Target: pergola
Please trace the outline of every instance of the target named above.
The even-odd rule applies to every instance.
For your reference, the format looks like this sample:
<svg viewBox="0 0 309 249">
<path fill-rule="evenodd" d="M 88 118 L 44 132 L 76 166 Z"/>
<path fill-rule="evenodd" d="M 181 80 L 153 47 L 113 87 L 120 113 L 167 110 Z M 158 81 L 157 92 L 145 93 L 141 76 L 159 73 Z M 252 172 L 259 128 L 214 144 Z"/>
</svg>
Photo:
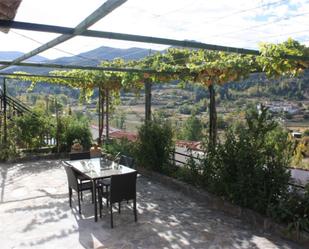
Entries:
<svg viewBox="0 0 309 249">
<path fill-rule="evenodd" d="M 139 42 L 174 46 L 195 49 L 201 49 L 251 55 L 260 55 L 260 51 L 256 50 L 210 44 L 192 41 L 171 39 L 163 38 L 120 33 L 92 30 L 87 29 L 92 25 L 106 16 L 128 0 L 108 0 L 75 27 L 67 27 L 24 22 L 18 22 L 13 20 L 21 0 L 7 1 L 0 1 L 0 2 L 0 30 L 6 32 L 12 29 L 18 29 L 41 32 L 46 32 L 60 34 L 59 36 L 29 52 L 11 61 L 0 61 L 0 75 L 5 79 L 8 74 L 1 72 L 5 69 L 12 66 L 37 67 L 69 69 L 99 70 L 104 71 L 132 72 L 150 73 L 170 73 L 168 72 L 160 72 L 150 69 L 99 67 L 94 67 L 74 65 L 66 65 L 42 63 L 32 63 L 23 61 L 77 36 L 81 36 L 97 38 L 105 38 L 118 40 Z M 150 119 L 151 109 L 151 83 L 145 83 L 145 114 L 146 120 Z M 287 59 L 309 61 L 309 57 L 288 55 L 282 55 Z M 103 123 L 99 121 L 99 127 Z M 32 75 L 35 76 L 46 76 L 44 75 Z M 101 120 L 100 115 L 98 120 Z"/>
</svg>

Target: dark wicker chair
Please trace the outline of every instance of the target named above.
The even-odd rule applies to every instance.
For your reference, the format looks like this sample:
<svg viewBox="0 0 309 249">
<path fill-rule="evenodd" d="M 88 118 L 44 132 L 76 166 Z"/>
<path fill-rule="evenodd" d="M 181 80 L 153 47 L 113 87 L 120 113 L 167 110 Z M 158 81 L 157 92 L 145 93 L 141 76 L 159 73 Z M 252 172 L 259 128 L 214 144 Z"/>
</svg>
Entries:
<svg viewBox="0 0 309 249">
<path fill-rule="evenodd" d="M 73 170 L 73 168 L 67 165 L 64 165 L 68 181 L 69 195 L 69 199 L 70 207 L 72 207 L 72 190 L 74 190 L 77 192 L 78 196 L 78 204 L 79 212 L 81 215 L 81 211 L 80 196 L 82 192 L 83 191 L 90 190 L 92 193 L 92 184 L 90 181 L 83 183 L 84 182 L 79 183 L 78 180 L 76 171 Z"/>
<path fill-rule="evenodd" d="M 134 158 L 128 156 L 122 155 L 121 155 L 119 163 L 122 165 L 127 166 L 127 167 L 135 169 L 135 162 Z"/>
<path fill-rule="evenodd" d="M 115 175 L 111 177 L 111 181 L 109 190 L 108 195 L 108 199 L 110 203 L 111 228 L 113 228 L 113 205 L 114 203 L 118 203 L 118 211 L 120 214 L 121 203 L 122 201 L 126 201 L 133 200 L 133 208 L 135 220 L 136 223 L 137 219 L 136 200 L 136 184 L 137 172 L 131 172 L 133 173 L 129 173 L 121 175 Z M 100 193 L 100 203 L 102 202 L 102 197 Z M 101 211 L 102 204 L 100 204 L 100 213 Z"/>
<path fill-rule="evenodd" d="M 69 154 L 70 160 L 75 160 L 90 159 L 90 152 L 88 151 L 84 152 L 77 152 L 73 153 L 75 152 Z M 76 172 L 77 176 L 78 179 L 80 184 L 84 183 L 89 181 L 90 180 L 86 178 L 86 177 L 82 175 L 78 172 Z M 83 195 L 81 191 L 81 199 L 83 202 Z"/>
<path fill-rule="evenodd" d="M 119 164 L 135 169 L 135 162 L 134 158 L 128 156 L 122 155 L 121 155 L 119 160 Z M 111 179 L 109 178 L 105 178 L 100 181 L 100 185 L 101 183 L 104 189 L 105 187 L 105 191 L 107 192 L 109 191 L 110 183 Z M 107 195 L 107 206 L 109 206 L 109 200 Z"/>
<path fill-rule="evenodd" d="M 84 152 L 80 152 L 72 153 L 69 154 L 70 160 L 77 160 L 86 159 L 90 159 L 90 152 L 88 151 Z"/>
</svg>

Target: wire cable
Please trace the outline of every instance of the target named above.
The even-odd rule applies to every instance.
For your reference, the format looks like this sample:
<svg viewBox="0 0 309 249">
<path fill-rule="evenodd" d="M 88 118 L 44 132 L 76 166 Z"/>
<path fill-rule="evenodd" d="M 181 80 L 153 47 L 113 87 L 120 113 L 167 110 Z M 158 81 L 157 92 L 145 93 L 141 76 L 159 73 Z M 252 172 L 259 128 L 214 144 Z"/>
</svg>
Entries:
<svg viewBox="0 0 309 249">
<path fill-rule="evenodd" d="M 75 54 L 65 50 L 53 47 L 52 49 L 54 49 L 60 52 L 83 59 L 96 62 L 97 63 L 101 63 L 102 61 L 97 59 L 91 58 L 84 56 Z M 155 53 L 158 51 L 154 51 L 151 49 L 146 49 L 144 50 L 136 51 L 122 55 L 114 58 L 124 58 L 133 55 L 143 53 L 145 53 L 147 50 L 151 52 L 147 54 L 150 55 Z M 22 37 L 30 40 L 41 45 L 43 44 L 43 43 L 29 36 L 16 32 L 12 30 L 11 32 Z M 104 56 L 115 53 L 112 50 L 111 52 L 105 53 Z"/>
<path fill-rule="evenodd" d="M 252 8 L 244 9 L 230 13 L 230 14 L 215 18 L 215 20 L 210 21 L 202 22 L 202 24 L 210 24 L 214 23 L 218 21 L 220 21 L 229 17 L 240 14 L 247 12 L 249 12 L 258 9 L 266 7 L 269 7 L 279 5 L 279 6 L 284 3 L 290 1 L 288 0 L 282 0 L 274 2 L 273 2 L 260 5 Z"/>
<path fill-rule="evenodd" d="M 243 29 L 238 30 L 229 32 L 227 33 L 223 33 L 210 36 L 208 37 L 218 37 L 225 36 L 225 35 L 237 33 L 248 30 L 251 30 L 255 28 L 258 28 L 266 26 L 283 21 L 289 20 L 289 19 L 297 17 L 305 16 L 309 14 L 309 12 L 304 12 L 304 13 L 293 15 L 285 17 L 279 18 L 276 20 L 269 22 L 257 25 L 250 26 Z"/>
<path fill-rule="evenodd" d="M 93 61 L 97 63 L 98 63 L 102 62 L 98 60 L 97 59 L 85 57 L 86 56 L 77 55 L 68 51 L 58 48 L 54 47 L 50 48 L 53 49 L 59 52 L 61 52 L 69 55 L 78 57 L 82 59 L 87 59 L 85 60 Z M 44 43 L 37 40 L 31 37 L 24 34 L 22 34 L 18 32 L 11 30 L 11 32 L 17 35 L 32 41 L 36 43 L 41 45 L 44 44 Z"/>
</svg>

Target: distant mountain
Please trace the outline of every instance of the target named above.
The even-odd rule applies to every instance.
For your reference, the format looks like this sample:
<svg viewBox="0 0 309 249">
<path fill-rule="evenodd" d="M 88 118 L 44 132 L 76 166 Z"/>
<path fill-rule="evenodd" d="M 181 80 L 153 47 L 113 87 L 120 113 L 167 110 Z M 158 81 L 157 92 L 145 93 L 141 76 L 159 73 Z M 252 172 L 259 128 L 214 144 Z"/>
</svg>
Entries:
<svg viewBox="0 0 309 249">
<path fill-rule="evenodd" d="M 62 64 L 76 65 L 89 66 L 97 66 L 103 60 L 112 60 L 116 58 L 121 58 L 125 60 L 140 59 L 146 57 L 150 52 L 148 49 L 138 48 L 134 48 L 136 47 L 126 49 L 107 47 L 103 46 L 71 57 L 63 57 L 48 61 L 49 63 Z M 151 50 L 151 53 L 157 52 L 158 51 Z"/>
<path fill-rule="evenodd" d="M 91 66 L 95 66 L 99 65 L 102 60 L 111 60 L 117 58 L 121 58 L 125 60 L 140 59 L 145 57 L 158 51 L 153 50 L 149 51 L 149 49 L 137 48 L 135 47 L 126 49 L 107 47 L 103 46 L 92 50 L 79 54 L 75 56 L 67 57 L 61 57 L 56 59 L 50 60 L 46 58 L 40 56 L 36 56 L 28 60 L 34 62 L 41 62 L 55 64 L 70 65 Z M 4 71 L 6 72 L 23 71 L 31 73 L 42 74 L 48 73 L 48 72 L 54 70 L 49 68 L 43 68 L 17 67 L 12 67 Z M 0 60 L 11 60 L 23 54 L 24 53 L 18 52 L 0 52 Z"/>
<path fill-rule="evenodd" d="M 15 59 L 23 55 L 24 53 L 16 51 L 0 51 L 0 60 L 6 60 L 10 61 Z M 47 60 L 49 60 L 48 59 L 42 56 L 37 55 L 25 61 L 30 62 L 41 62 Z"/>
</svg>

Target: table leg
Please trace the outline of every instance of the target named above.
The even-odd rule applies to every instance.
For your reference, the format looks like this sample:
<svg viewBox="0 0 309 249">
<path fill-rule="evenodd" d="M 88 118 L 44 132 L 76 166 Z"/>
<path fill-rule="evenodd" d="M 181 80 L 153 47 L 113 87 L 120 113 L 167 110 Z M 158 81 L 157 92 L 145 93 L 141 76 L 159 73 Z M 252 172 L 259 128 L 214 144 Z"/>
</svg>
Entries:
<svg viewBox="0 0 309 249">
<path fill-rule="evenodd" d="M 94 217 L 96 223 L 97 221 L 97 203 L 96 190 L 97 192 L 96 185 L 96 180 L 93 180 L 93 190 L 94 206 Z"/>
</svg>

